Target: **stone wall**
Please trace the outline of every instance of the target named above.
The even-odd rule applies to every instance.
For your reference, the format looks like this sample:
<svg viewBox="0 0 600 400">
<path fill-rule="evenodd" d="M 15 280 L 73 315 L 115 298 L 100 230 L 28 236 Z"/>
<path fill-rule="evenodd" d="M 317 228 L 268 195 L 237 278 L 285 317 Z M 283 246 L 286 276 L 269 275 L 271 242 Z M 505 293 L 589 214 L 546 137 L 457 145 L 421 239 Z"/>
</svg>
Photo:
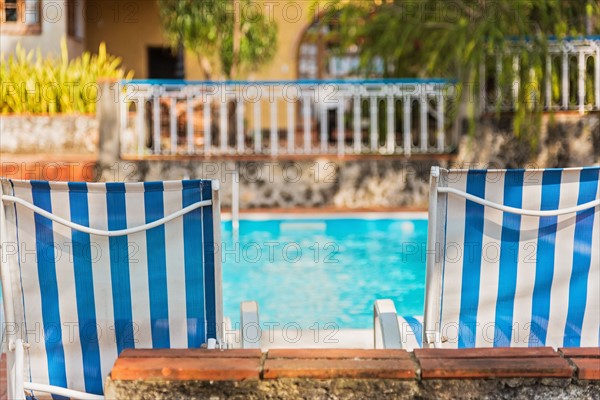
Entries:
<svg viewBox="0 0 600 400">
<path fill-rule="evenodd" d="M 299 161 L 272 160 L 252 161 L 209 160 L 201 158 L 193 159 L 161 159 L 118 162 L 103 170 L 101 180 L 152 180 L 193 178 L 220 179 L 223 184 L 222 205 L 230 207 L 232 185 L 236 163 L 239 169 L 240 205 L 242 209 L 271 208 L 332 207 L 355 209 L 413 208 L 426 208 L 428 201 L 428 186 L 429 172 L 432 165 L 450 168 L 517 168 L 576 167 L 600 164 L 600 113 L 591 113 L 584 116 L 572 112 L 543 115 L 541 130 L 536 142 L 526 138 L 517 138 L 512 131 L 512 116 L 493 117 L 489 116 L 482 121 L 476 135 L 463 137 L 456 155 L 447 156 L 425 155 L 407 158 L 400 156 L 368 156 L 361 158 L 318 158 Z"/>
<path fill-rule="evenodd" d="M 146 181 L 195 178 L 218 179 L 222 182 L 222 205 L 227 208 L 231 205 L 232 183 L 236 180 L 234 172 L 237 164 L 239 171 L 240 203 L 241 209 L 267 208 L 337 207 L 355 209 L 373 209 L 407 207 L 426 208 L 428 200 L 428 176 L 432 165 L 449 166 L 448 157 L 431 157 L 423 159 L 378 158 L 345 160 L 341 159 L 318 159 L 311 161 L 247 161 L 165 160 L 121 161 L 104 170 L 101 179 L 108 181 Z"/>
<path fill-rule="evenodd" d="M 581 116 L 576 113 L 543 114 L 540 133 L 536 143 L 527 138 L 517 138 L 513 132 L 511 115 L 498 118 L 488 117 L 482 121 L 475 136 L 464 136 L 460 143 L 456 164 L 471 164 L 486 167 L 505 168 L 536 167 L 541 168 L 590 166 L 600 164 L 600 113 L 596 112 Z"/>
<path fill-rule="evenodd" d="M 46 115 L 42 116 L 32 115 L 1 115 L 0 120 L 0 151 L 4 154 L 48 154 L 53 156 L 61 154 L 96 154 L 98 147 L 98 122 L 95 116 L 85 115 Z"/>
</svg>

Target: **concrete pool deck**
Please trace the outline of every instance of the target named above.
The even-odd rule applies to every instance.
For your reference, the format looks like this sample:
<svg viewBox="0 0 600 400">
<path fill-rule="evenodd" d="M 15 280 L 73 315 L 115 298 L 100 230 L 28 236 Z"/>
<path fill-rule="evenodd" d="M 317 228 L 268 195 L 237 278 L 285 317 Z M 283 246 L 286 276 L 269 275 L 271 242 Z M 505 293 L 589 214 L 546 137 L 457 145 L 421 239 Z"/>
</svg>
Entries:
<svg viewBox="0 0 600 400">
<path fill-rule="evenodd" d="M 289 329 L 287 330 L 277 329 L 263 331 L 259 342 L 261 350 L 298 348 L 301 349 L 373 349 L 374 344 L 373 329 L 340 329 L 335 331 L 331 330 L 301 330 Z M 232 342 L 233 348 L 241 348 L 239 333 L 232 333 L 226 339 Z M 251 342 L 254 343 L 258 341 L 256 332 L 247 332 Z"/>
<path fill-rule="evenodd" d="M 427 219 L 428 215 L 426 208 L 416 207 L 388 208 L 360 208 L 356 209 L 329 207 L 321 208 L 288 208 L 266 209 L 245 209 L 240 211 L 240 220 L 256 221 L 278 219 L 340 219 L 351 218 L 370 219 Z M 223 221 L 231 221 L 232 217 L 231 209 L 223 208 L 221 216 Z"/>
</svg>

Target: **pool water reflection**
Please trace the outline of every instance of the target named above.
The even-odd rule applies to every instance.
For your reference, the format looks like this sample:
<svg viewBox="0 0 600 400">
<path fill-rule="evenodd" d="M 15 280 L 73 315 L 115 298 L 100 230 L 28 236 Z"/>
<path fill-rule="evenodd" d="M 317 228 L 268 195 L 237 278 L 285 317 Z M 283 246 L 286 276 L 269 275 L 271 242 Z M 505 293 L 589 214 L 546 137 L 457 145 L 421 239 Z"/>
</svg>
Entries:
<svg viewBox="0 0 600 400">
<path fill-rule="evenodd" d="M 337 218 L 250 220 L 240 220 L 239 240 L 234 243 L 231 221 L 223 222 L 223 283 L 224 311 L 234 324 L 239 322 L 239 302 L 245 300 L 255 300 L 259 303 L 261 324 L 276 324 L 273 329 L 280 329 L 286 324 L 293 323 L 303 329 L 332 329 L 325 326 L 333 324 L 340 329 L 362 329 L 372 327 L 373 304 L 376 299 L 393 298 L 399 313 L 406 315 L 423 315 L 425 272 L 425 247 L 427 235 L 427 223 L 425 219 L 374 218 L 364 219 L 358 218 Z"/>
</svg>

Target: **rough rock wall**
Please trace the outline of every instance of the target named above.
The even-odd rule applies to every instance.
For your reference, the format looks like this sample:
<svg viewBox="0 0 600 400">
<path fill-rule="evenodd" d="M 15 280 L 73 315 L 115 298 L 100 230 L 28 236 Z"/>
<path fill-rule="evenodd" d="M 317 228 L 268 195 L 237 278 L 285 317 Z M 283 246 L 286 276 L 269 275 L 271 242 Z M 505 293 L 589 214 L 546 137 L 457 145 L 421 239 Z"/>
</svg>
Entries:
<svg viewBox="0 0 600 400">
<path fill-rule="evenodd" d="M 106 397 L 114 399 L 142 400 L 159 399 L 236 399 L 313 399 L 317 400 L 342 399 L 433 399 L 438 400 L 463 399 L 516 400 L 539 399 L 596 399 L 600 386 L 597 381 L 575 381 L 567 379 L 467 379 L 425 380 L 357 379 L 294 379 L 230 381 L 152 381 L 148 380 L 114 381 L 109 377 L 106 382 Z"/>
<path fill-rule="evenodd" d="M 483 121 L 478 132 L 475 136 L 464 136 L 460 143 L 458 155 L 456 161 L 457 165 L 471 165 L 483 168 L 489 167 L 504 168 L 535 167 L 541 168 L 564 167 L 575 167 L 596 165 L 600 164 L 600 113 L 594 112 L 583 117 L 573 113 L 567 113 L 547 114 L 543 117 L 540 134 L 537 145 L 532 146 L 528 141 L 516 138 L 512 130 L 512 120 L 508 117 L 504 117 L 499 120 L 490 118 Z"/>
<path fill-rule="evenodd" d="M 239 161 L 240 204 L 242 209 L 263 208 L 293 208 L 312 207 L 367 208 L 427 207 L 429 190 L 428 186 L 429 172 L 432 165 L 460 168 L 519 168 L 574 167 L 600 164 L 600 116 L 597 112 L 582 117 L 574 113 L 545 115 L 537 147 L 514 136 L 510 118 L 484 120 L 477 135 L 463 137 L 456 159 L 450 161 L 433 155 L 429 158 L 394 158 L 382 157 L 367 159 L 321 159 L 298 162 L 278 160 L 268 161 Z M 209 161 L 201 160 L 165 160 L 122 162 L 116 168 L 122 172 L 115 175 L 114 169 L 103 180 L 153 180 L 195 178 L 219 179 L 223 183 L 222 203 L 225 208 L 231 206 L 231 191 L 235 165 L 234 161 Z"/>
<path fill-rule="evenodd" d="M 13 115 L 2 115 L 0 119 L 0 151 L 5 154 L 93 154 L 97 152 L 98 144 L 98 121 L 94 116 L 84 115 L 29 116 Z"/>
<path fill-rule="evenodd" d="M 447 162 L 433 158 L 430 160 L 416 161 L 393 159 L 349 160 L 321 160 L 297 162 L 285 161 L 238 162 L 239 168 L 240 202 L 241 208 L 291 208 L 316 207 L 373 208 L 410 207 L 426 207 L 428 199 L 428 177 L 432 165 L 447 166 Z M 222 183 L 222 206 L 230 207 L 232 184 L 235 179 L 235 163 L 230 161 L 146 161 L 121 162 L 109 170 L 103 171 L 102 180 L 136 181 L 141 180 L 145 181 L 194 178 L 219 179 Z"/>
</svg>

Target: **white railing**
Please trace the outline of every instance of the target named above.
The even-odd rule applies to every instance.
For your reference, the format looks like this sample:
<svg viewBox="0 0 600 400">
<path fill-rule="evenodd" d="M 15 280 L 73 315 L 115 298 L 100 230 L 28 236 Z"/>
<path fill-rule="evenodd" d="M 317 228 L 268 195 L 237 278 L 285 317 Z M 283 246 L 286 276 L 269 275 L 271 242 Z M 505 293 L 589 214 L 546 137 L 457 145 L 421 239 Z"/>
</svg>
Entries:
<svg viewBox="0 0 600 400">
<path fill-rule="evenodd" d="M 520 82 L 518 73 L 523 68 L 521 56 L 523 51 L 534 44 L 530 42 L 515 42 L 509 54 L 498 53 L 495 60 L 488 60 L 488 62 L 495 62 L 494 71 L 491 82 L 495 89 L 486 88 L 487 79 L 485 71 L 491 68 L 483 68 L 480 72 L 480 103 L 487 111 L 498 107 L 498 101 L 502 110 L 513 110 L 515 102 L 520 90 L 525 90 L 532 103 L 543 102 L 544 110 L 575 110 L 581 113 L 600 110 L 600 36 L 590 36 L 590 37 L 549 42 L 548 53 L 542 77 L 536 77 L 534 71 L 530 71 L 530 79 L 527 87 Z M 502 85 L 496 80 L 502 73 L 503 60 L 506 56 L 511 61 L 514 79 L 511 83 L 511 93 L 506 93 L 498 89 Z M 559 89 L 555 90 L 558 83 Z"/>
<path fill-rule="evenodd" d="M 446 135 L 447 130 L 457 122 L 447 118 L 449 107 L 456 108 L 461 90 L 451 81 L 439 79 L 382 80 L 326 81 L 195 82 L 160 80 L 141 80 L 124 82 L 120 100 L 121 153 L 126 156 L 173 155 L 259 155 L 276 157 L 290 155 L 332 155 L 395 154 L 410 155 L 414 153 L 437 154 L 451 152 L 457 145 L 455 135 Z M 520 83 L 521 55 L 532 43 L 515 42 L 510 51 L 482 65 L 478 86 L 480 111 L 514 110 L 519 93 L 527 93 L 532 103 L 543 104 L 546 110 L 575 110 L 581 113 L 600 110 L 600 36 L 551 42 L 543 75 L 538 79 L 532 69 L 527 84 Z M 496 80 L 501 74 L 506 56 L 511 61 L 513 77 L 508 94 Z"/>
<path fill-rule="evenodd" d="M 400 80 L 250 82 L 193 82 L 154 80 L 139 80 L 124 83 L 120 104 L 121 154 L 135 156 L 160 155 L 265 155 L 271 156 L 335 154 L 340 156 L 356 154 L 386 154 L 447 153 L 453 144 L 446 141 L 446 90 L 449 82 L 444 80 L 405 79 Z"/>
</svg>

